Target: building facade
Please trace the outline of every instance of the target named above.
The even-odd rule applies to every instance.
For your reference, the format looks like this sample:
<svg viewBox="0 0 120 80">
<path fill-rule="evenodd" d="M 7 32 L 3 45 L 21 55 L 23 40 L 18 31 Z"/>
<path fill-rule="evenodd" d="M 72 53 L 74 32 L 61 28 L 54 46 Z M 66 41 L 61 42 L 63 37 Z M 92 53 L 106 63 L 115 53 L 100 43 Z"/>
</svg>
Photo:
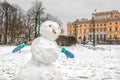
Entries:
<svg viewBox="0 0 120 80">
<path fill-rule="evenodd" d="M 71 23 L 68 23 L 67 26 L 67 35 L 71 36 L 75 36 L 77 39 L 81 39 L 82 41 L 86 41 L 93 40 L 95 37 L 95 40 L 97 43 L 102 42 L 110 42 L 119 41 L 120 39 L 120 12 L 116 10 L 112 10 L 114 11 L 101 12 L 97 13 L 92 13 L 92 19 L 85 19 L 77 20 Z"/>
</svg>

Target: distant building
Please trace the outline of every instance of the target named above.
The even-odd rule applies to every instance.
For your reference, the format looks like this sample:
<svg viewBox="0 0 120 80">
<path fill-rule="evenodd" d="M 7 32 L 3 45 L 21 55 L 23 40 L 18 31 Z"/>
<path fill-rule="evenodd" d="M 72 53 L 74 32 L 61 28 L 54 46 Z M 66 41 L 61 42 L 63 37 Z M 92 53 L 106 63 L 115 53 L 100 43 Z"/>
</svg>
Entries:
<svg viewBox="0 0 120 80">
<path fill-rule="evenodd" d="M 93 27 L 95 30 L 95 41 L 99 43 L 100 42 L 111 42 L 111 43 L 115 41 L 120 41 L 120 12 L 116 10 L 112 10 L 114 11 L 100 12 L 96 13 L 92 13 L 93 18 L 89 20 L 88 19 L 84 19 L 78 20 L 78 18 L 75 22 L 69 23 L 68 22 L 67 29 L 67 35 L 71 36 L 75 36 L 77 39 L 81 38 L 82 40 L 83 41 L 84 41 L 84 37 L 86 41 L 94 39 L 93 38 Z M 91 22 L 94 21 L 94 24 Z"/>
</svg>

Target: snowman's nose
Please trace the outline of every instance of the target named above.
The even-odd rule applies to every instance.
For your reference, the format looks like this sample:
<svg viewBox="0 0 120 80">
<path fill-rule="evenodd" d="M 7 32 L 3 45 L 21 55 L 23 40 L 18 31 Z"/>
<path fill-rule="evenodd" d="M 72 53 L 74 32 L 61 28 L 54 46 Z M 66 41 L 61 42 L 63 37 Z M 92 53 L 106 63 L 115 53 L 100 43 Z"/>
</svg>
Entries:
<svg viewBox="0 0 120 80">
<path fill-rule="evenodd" d="M 56 30 L 54 29 L 52 29 L 52 31 L 55 35 L 56 34 Z"/>
</svg>

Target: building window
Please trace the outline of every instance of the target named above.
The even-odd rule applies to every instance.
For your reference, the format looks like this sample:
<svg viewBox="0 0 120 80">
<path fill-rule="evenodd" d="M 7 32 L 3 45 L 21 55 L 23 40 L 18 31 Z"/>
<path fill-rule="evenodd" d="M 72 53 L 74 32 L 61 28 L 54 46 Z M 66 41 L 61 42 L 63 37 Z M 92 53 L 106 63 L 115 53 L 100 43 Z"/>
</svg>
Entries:
<svg viewBox="0 0 120 80">
<path fill-rule="evenodd" d="M 88 36 L 90 37 L 90 40 L 92 40 L 92 35 Z"/>
<path fill-rule="evenodd" d="M 78 38 L 81 39 L 81 36 Z"/>
<path fill-rule="evenodd" d="M 91 25 L 88 26 L 91 27 Z"/>
<path fill-rule="evenodd" d="M 90 28 L 90 32 L 94 31 L 92 30 L 94 29 Z"/>
<path fill-rule="evenodd" d="M 112 25 L 112 23 L 109 24 Z"/>
<path fill-rule="evenodd" d="M 86 24 L 83 26 L 86 27 Z"/>
<path fill-rule="evenodd" d="M 77 28 L 78 28 L 78 26 L 74 26 Z"/>
<path fill-rule="evenodd" d="M 115 27 L 115 31 L 118 31 L 118 27 Z"/>
<path fill-rule="evenodd" d="M 97 35 L 97 41 L 99 41 L 99 35 Z"/>
<path fill-rule="evenodd" d="M 71 35 L 71 31 L 70 29 L 70 33 Z"/>
<path fill-rule="evenodd" d="M 106 24 L 103 25 L 106 26 Z"/>
<path fill-rule="evenodd" d="M 98 27 L 97 29 L 97 33 L 99 31 Z"/>
<path fill-rule="evenodd" d="M 89 29 L 89 32 L 91 32 L 91 29 Z"/>
<path fill-rule="evenodd" d="M 104 35 L 104 41 L 106 41 L 106 35 Z"/>
<path fill-rule="evenodd" d="M 112 29 L 110 26 L 110 31 L 111 33 Z"/>
<path fill-rule="evenodd" d="M 104 33 L 106 30 L 106 26 L 104 29 Z"/>
<path fill-rule="evenodd" d="M 99 26 L 99 24 L 96 25 Z"/>
<path fill-rule="evenodd" d="M 91 28 L 90 27 L 89 32 L 91 32 Z"/>
<path fill-rule="evenodd" d="M 115 16 L 115 18 L 118 18 L 118 16 Z"/>
<path fill-rule="evenodd" d="M 100 28 L 100 32 L 102 32 L 102 28 Z"/>
<path fill-rule="evenodd" d="M 112 38 L 110 34 L 110 40 Z"/>
<path fill-rule="evenodd" d="M 102 35 L 100 35 L 100 40 L 102 40 Z"/>
</svg>

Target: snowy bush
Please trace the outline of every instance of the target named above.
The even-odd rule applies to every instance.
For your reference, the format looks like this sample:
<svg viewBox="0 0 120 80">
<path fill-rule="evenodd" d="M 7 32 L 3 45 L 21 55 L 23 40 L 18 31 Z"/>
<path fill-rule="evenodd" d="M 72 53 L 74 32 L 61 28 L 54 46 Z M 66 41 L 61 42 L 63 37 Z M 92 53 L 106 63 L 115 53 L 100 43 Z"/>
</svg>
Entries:
<svg viewBox="0 0 120 80">
<path fill-rule="evenodd" d="M 61 35 L 56 39 L 57 44 L 61 46 L 68 46 L 75 45 L 77 43 L 77 39 L 73 36 L 69 36 Z"/>
</svg>

